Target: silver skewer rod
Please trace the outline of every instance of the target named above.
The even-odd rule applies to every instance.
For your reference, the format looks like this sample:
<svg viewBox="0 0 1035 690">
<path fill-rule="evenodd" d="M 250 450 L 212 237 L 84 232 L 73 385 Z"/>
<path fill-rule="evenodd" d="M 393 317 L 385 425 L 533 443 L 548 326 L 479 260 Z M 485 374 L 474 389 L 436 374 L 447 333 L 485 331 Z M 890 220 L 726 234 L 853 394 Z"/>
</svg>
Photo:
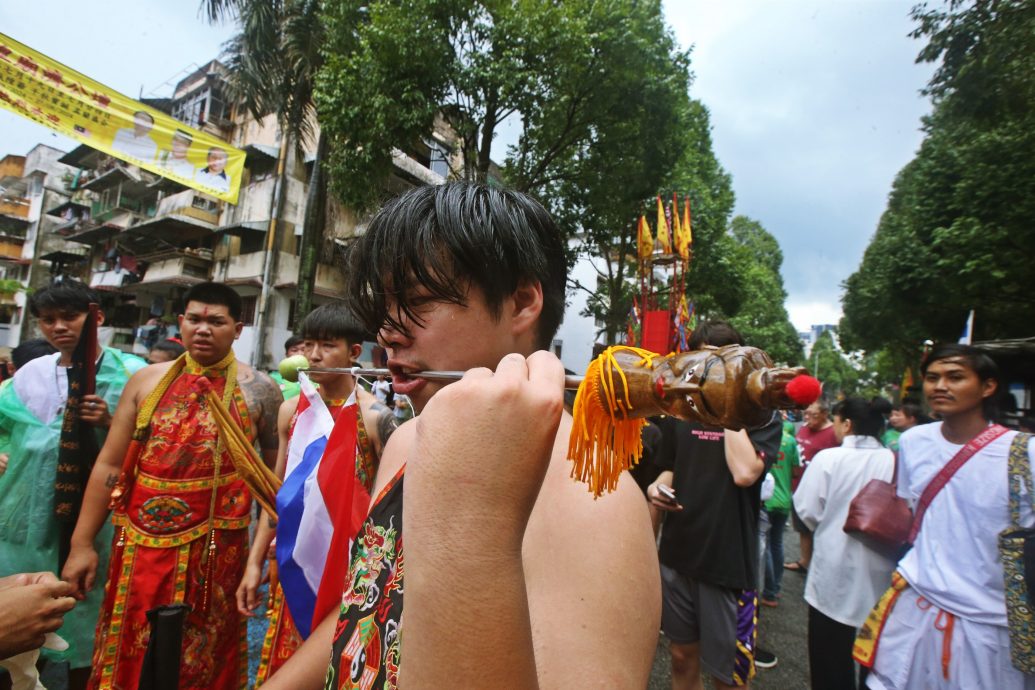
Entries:
<svg viewBox="0 0 1035 690">
<path fill-rule="evenodd" d="M 299 371 L 317 373 L 346 373 L 355 376 L 384 376 L 391 377 L 392 373 L 389 369 L 379 368 L 345 367 L 338 368 L 320 367 L 299 368 Z M 461 371 L 442 371 L 429 370 L 407 374 L 413 378 L 421 378 L 429 380 L 436 380 L 453 381 L 461 379 L 465 372 Z M 581 384 L 585 377 L 573 375 L 565 375 L 565 389 L 576 390 Z"/>
</svg>

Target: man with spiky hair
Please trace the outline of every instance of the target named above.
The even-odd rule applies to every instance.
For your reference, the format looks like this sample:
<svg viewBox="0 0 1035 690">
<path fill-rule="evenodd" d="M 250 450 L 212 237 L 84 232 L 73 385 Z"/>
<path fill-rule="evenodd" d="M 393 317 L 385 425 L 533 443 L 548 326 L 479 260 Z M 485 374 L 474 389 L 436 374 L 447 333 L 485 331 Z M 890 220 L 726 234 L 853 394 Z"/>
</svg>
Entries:
<svg viewBox="0 0 1035 690">
<path fill-rule="evenodd" d="M 542 206 L 524 194 L 478 184 L 455 182 L 436 187 L 418 187 L 389 202 L 373 219 L 350 253 L 346 301 L 387 349 L 395 392 L 408 396 L 419 415 L 399 428 L 387 444 L 374 482 L 372 506 L 354 544 L 339 615 L 329 617 L 265 688 L 414 687 L 645 687 L 654 655 L 660 614 L 659 576 L 648 511 L 632 476 L 623 475 L 615 492 L 597 500 L 570 476 L 566 445 L 573 420 L 563 412 L 563 367 L 547 348 L 563 314 L 566 272 L 561 234 Z M 449 383 L 421 377 L 424 370 L 467 370 L 461 381 Z"/>
<path fill-rule="evenodd" d="M 354 395 L 360 412 L 351 423 L 356 427 L 356 478 L 368 496 L 383 447 L 399 424 L 392 411 L 357 384 L 353 376 L 345 373 L 313 372 L 308 376 L 319 388 L 320 396 L 338 425 L 353 417 L 340 415 Z M 321 305 L 308 314 L 302 324 L 301 348 L 310 366 L 325 368 L 347 368 L 353 366 L 360 355 L 367 333 L 341 302 Z M 285 602 L 282 580 L 271 588 L 269 624 L 262 649 L 256 680 L 259 685 L 278 670 L 302 643 L 302 637 Z M 248 616 L 260 605 L 259 592 L 266 555 L 276 533 L 275 524 L 268 519 L 262 519 L 256 530 L 243 579 L 237 590 L 238 611 Z M 297 395 L 281 404 L 278 419 L 279 446 L 275 473 L 284 479 L 301 396 Z M 336 569 L 328 566 L 324 571 L 325 578 Z M 302 629 L 307 631 L 311 621 L 307 618 Z M 317 596 L 316 616 L 321 618 Z M 335 596 L 341 593 L 339 581 Z"/>
</svg>

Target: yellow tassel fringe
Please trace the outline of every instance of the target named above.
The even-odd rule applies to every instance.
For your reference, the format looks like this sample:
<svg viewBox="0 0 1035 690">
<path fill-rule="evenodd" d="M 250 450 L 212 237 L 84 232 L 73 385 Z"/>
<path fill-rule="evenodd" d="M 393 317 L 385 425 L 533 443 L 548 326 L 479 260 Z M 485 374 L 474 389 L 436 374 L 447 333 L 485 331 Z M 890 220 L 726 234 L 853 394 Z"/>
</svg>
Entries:
<svg viewBox="0 0 1035 690">
<path fill-rule="evenodd" d="M 641 357 L 636 366 L 649 367 L 656 353 L 628 346 L 611 346 L 591 363 L 577 392 L 573 410 L 573 422 L 569 443 L 568 457 L 573 463 L 571 477 L 587 483 L 595 498 L 615 490 L 622 472 L 636 465 L 642 456 L 641 430 L 647 424 L 646 419 L 628 417 L 630 411 L 628 381 L 613 354 L 618 351 L 631 352 Z"/>
</svg>

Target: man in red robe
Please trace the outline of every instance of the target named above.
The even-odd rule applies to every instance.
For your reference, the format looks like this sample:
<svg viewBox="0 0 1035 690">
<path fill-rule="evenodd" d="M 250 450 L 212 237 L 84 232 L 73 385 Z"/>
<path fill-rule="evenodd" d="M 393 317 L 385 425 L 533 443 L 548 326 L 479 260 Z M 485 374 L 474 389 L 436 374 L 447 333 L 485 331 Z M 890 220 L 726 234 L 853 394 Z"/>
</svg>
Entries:
<svg viewBox="0 0 1035 690">
<path fill-rule="evenodd" d="M 247 437 L 258 441 L 266 461 L 272 466 L 277 446 L 276 415 L 283 396 L 267 375 L 237 361 L 231 348 L 242 329 L 240 296 L 225 284 L 201 283 L 187 292 L 180 327 L 187 352 L 174 362 L 151 365 L 131 378 L 115 414 L 108 438 L 91 474 L 63 576 L 82 595 L 94 585 L 98 558 L 91 542 L 112 508 L 115 531 L 105 598 L 97 630 L 90 689 L 135 688 L 139 682 L 150 633 L 146 612 L 162 605 L 187 604 L 179 674 L 180 689 L 243 688 L 247 680 L 246 625 L 236 606 L 235 591 L 246 563 L 251 496 L 219 434 L 217 422 L 204 393 L 210 389 Z"/>
</svg>

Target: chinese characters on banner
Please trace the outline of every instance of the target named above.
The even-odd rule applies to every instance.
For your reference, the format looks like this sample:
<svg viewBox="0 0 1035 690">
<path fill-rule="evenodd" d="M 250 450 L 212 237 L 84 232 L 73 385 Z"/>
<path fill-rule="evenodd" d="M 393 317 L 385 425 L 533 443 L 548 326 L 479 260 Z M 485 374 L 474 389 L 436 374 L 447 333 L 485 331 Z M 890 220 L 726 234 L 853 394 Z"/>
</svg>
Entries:
<svg viewBox="0 0 1035 690">
<path fill-rule="evenodd" d="M 213 136 L 187 126 L 159 111 L 112 90 L 0 33 L 0 106 L 115 157 L 233 204 L 237 202 L 245 154 Z"/>
</svg>

